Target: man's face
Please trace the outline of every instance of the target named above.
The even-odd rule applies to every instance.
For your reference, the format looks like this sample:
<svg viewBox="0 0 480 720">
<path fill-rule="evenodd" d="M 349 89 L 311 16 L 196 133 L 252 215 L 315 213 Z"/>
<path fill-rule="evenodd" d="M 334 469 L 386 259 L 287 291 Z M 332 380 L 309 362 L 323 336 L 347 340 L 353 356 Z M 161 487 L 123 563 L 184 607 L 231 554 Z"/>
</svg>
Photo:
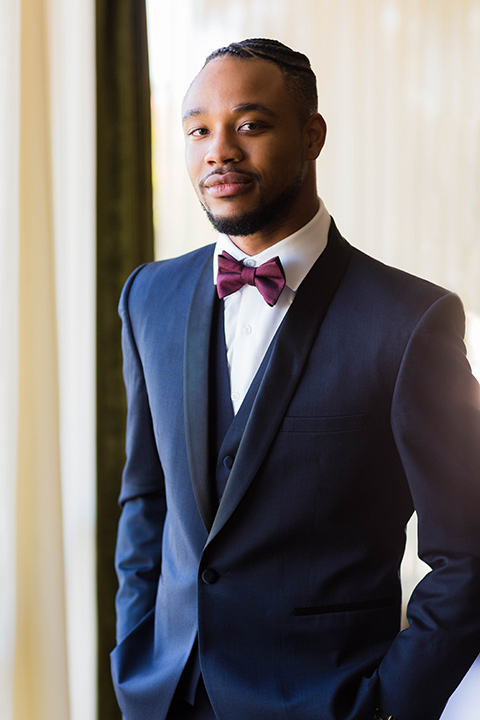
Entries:
<svg viewBox="0 0 480 720">
<path fill-rule="evenodd" d="M 278 67 L 272 63 L 264 60 L 237 59 L 228 55 L 211 61 L 197 76 L 187 93 L 183 106 L 183 121 L 186 144 L 186 162 L 190 178 L 200 201 L 216 229 L 233 236 L 246 236 L 262 231 L 280 228 L 301 202 L 309 158 L 307 149 L 308 139 L 298 106 Z"/>
</svg>

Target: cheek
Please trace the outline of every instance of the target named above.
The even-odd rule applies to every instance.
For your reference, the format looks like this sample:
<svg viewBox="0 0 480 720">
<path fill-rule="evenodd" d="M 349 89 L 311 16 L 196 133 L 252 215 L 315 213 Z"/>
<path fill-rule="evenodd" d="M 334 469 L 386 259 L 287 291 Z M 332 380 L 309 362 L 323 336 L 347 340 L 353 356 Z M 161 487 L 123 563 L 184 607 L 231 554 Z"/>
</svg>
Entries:
<svg viewBox="0 0 480 720">
<path fill-rule="evenodd" d="M 281 177 L 297 172 L 303 163 L 303 148 L 299 138 L 290 136 L 284 137 L 268 147 L 264 148 L 264 151 L 262 163 L 266 172 L 281 183 Z"/>
<path fill-rule="evenodd" d="M 272 158 L 271 162 L 265 165 L 262 173 L 264 188 L 268 190 L 268 188 L 274 189 L 282 189 L 286 186 L 290 185 L 299 175 L 302 171 L 304 163 L 298 156 L 294 155 L 288 151 L 277 152 L 276 156 Z"/>
<path fill-rule="evenodd" d="M 186 147 L 185 152 L 185 161 L 187 172 L 192 183 L 195 187 L 202 176 L 203 157 L 198 148 Z"/>
</svg>

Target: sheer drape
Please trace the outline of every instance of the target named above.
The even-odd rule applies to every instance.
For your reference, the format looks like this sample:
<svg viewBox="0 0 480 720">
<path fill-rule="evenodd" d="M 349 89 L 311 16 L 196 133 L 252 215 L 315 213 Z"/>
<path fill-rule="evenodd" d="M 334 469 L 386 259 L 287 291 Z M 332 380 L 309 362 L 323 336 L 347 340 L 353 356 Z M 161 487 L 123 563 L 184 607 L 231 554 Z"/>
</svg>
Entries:
<svg viewBox="0 0 480 720">
<path fill-rule="evenodd" d="M 5 2 L 0 3 L 0 295 L 0 530 L 0 576 L 3 580 L 0 596 L 0 719 L 10 720 L 13 712 L 13 701 L 15 630 L 15 509 L 18 400 L 18 304 L 19 216 L 18 177 L 19 173 L 20 61 L 20 14 L 18 4 Z"/>
<path fill-rule="evenodd" d="M 0 505 L 1 519 L 0 566 L 2 581 L 0 624 L 0 720 L 75 720 L 94 716 L 95 662 L 93 546 L 94 516 L 94 389 L 93 379 L 94 277 L 94 206 L 93 5 L 88 1 L 74 7 L 68 0 L 24 0 L 14 3 L 3 1 L 0 7 L 0 121 L 0 259 L 1 376 L 0 423 Z"/>
</svg>

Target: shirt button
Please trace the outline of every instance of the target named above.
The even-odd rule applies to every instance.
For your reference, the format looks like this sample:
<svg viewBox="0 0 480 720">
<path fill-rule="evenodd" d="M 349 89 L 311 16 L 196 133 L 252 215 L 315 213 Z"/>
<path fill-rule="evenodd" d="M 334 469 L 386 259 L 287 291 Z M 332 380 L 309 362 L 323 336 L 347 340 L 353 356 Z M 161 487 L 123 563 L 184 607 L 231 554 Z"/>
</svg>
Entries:
<svg viewBox="0 0 480 720">
<path fill-rule="evenodd" d="M 219 577 L 219 575 L 216 570 L 212 568 L 208 568 L 202 572 L 202 579 L 204 583 L 210 585 L 210 584 L 214 584 L 218 581 Z"/>
<path fill-rule="evenodd" d="M 250 267 L 254 267 L 256 265 L 256 261 L 252 259 L 248 258 L 243 261 L 243 263 L 246 265 Z"/>
<path fill-rule="evenodd" d="M 240 394 L 238 392 L 234 392 L 231 397 L 234 402 L 238 401 L 240 397 Z"/>
<path fill-rule="evenodd" d="M 252 326 L 248 324 L 243 326 L 241 331 L 244 336 L 247 336 L 251 334 L 252 332 Z"/>
</svg>

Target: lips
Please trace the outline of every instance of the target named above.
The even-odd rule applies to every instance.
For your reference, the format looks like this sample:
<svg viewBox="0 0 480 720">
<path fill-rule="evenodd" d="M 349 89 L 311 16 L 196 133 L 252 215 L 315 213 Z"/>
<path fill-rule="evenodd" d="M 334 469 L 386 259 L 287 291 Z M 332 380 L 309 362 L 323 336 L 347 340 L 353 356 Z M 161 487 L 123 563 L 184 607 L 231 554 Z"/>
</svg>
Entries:
<svg viewBox="0 0 480 720">
<path fill-rule="evenodd" d="M 225 173 L 214 173 L 208 176 L 202 183 L 210 195 L 214 197 L 224 197 L 242 194 L 248 192 L 253 184 L 253 179 L 249 176 L 245 174 L 236 172 L 229 172 Z"/>
</svg>

